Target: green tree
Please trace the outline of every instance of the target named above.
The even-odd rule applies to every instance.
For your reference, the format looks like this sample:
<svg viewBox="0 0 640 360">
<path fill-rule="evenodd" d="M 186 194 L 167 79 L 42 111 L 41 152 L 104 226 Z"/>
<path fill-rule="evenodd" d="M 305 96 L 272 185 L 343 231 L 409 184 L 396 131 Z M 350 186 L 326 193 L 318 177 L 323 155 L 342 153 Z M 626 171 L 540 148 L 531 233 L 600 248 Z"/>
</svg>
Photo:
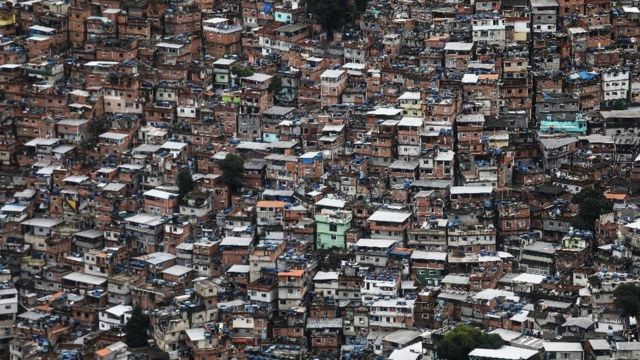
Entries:
<svg viewBox="0 0 640 360">
<path fill-rule="evenodd" d="M 572 202 L 579 205 L 579 209 L 577 214 L 571 221 L 572 226 L 578 229 L 595 231 L 595 222 L 601 215 L 612 211 L 612 203 L 606 199 L 603 193 L 602 189 L 594 188 L 587 188 L 573 196 Z"/>
<path fill-rule="evenodd" d="M 247 77 L 253 75 L 254 71 L 250 68 L 236 65 L 232 67 L 232 73 L 237 76 L 243 77 Z"/>
<path fill-rule="evenodd" d="M 144 313 L 139 306 L 134 306 L 131 317 L 125 326 L 126 339 L 126 343 L 129 347 L 134 348 L 146 347 L 148 344 L 148 332 L 150 320 L 148 315 Z"/>
<path fill-rule="evenodd" d="M 468 359 L 468 355 L 474 348 L 482 348 L 495 349 L 499 348 L 503 345 L 503 341 L 498 334 L 487 334 L 474 327 L 465 325 L 458 325 L 451 331 L 447 332 L 443 338 L 437 344 L 437 352 L 439 358 L 450 360 L 463 360 Z"/>
<path fill-rule="evenodd" d="M 98 136 L 108 130 L 110 125 L 108 122 L 102 119 L 93 119 L 89 121 L 86 133 L 84 135 L 83 139 L 80 144 L 81 149 L 89 149 L 97 145 L 98 141 Z"/>
<path fill-rule="evenodd" d="M 345 24 L 348 7 L 348 0 L 324 0 L 322 1 L 312 1 L 308 2 L 308 9 L 311 14 L 313 14 L 319 24 L 323 25 L 330 33 Z"/>
<path fill-rule="evenodd" d="M 352 2 L 348 0 L 329 0 L 315 1 L 308 1 L 308 12 L 312 14 L 318 23 L 324 26 L 327 31 L 328 40 L 333 40 L 333 30 L 339 29 L 348 22 L 354 22 L 359 14 L 365 11 L 368 0 L 356 0 Z"/>
<path fill-rule="evenodd" d="M 631 317 L 635 317 L 636 319 L 640 319 L 640 287 L 634 284 L 629 283 L 618 286 L 614 291 L 614 304 L 624 318 L 627 325 L 630 324 L 629 319 Z"/>
<path fill-rule="evenodd" d="M 228 185 L 231 191 L 235 192 L 240 189 L 243 185 L 244 181 L 244 163 L 243 158 L 236 154 L 229 153 L 221 163 L 221 168 L 223 172 L 221 180 Z"/>
<path fill-rule="evenodd" d="M 366 10 L 366 6 L 368 2 L 368 0 L 355 0 L 355 2 L 356 10 L 359 12 L 363 12 Z"/>
<path fill-rule="evenodd" d="M 281 77 L 276 75 L 273 79 L 268 88 L 269 92 L 273 93 L 276 95 L 281 91 L 282 87 L 282 79 Z"/>
<path fill-rule="evenodd" d="M 329 249 L 316 249 L 316 257 L 318 261 L 318 268 L 322 271 L 334 271 L 340 268 L 341 261 L 347 257 L 339 251 L 342 249 L 336 248 Z"/>
<path fill-rule="evenodd" d="M 177 179 L 177 184 L 179 191 L 179 198 L 183 198 L 183 197 L 194 189 L 194 184 L 192 176 L 190 170 L 186 169 L 182 169 L 178 174 Z"/>
</svg>

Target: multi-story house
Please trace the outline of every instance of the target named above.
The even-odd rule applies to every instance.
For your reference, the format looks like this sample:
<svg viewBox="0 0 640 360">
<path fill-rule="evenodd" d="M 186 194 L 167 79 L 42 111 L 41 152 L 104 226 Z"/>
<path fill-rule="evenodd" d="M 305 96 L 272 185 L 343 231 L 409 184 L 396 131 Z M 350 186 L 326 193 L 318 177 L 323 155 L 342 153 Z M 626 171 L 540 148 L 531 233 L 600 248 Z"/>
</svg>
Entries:
<svg viewBox="0 0 640 360">
<path fill-rule="evenodd" d="M 402 211 L 388 210 L 385 209 L 374 212 L 367 220 L 367 228 L 371 233 L 371 238 L 392 239 L 402 242 L 404 242 L 406 235 L 406 230 L 411 226 L 412 218 L 411 213 Z"/>
<path fill-rule="evenodd" d="M 320 213 L 316 213 L 315 217 L 314 217 L 316 225 L 316 249 L 346 248 L 347 242 L 346 232 L 350 229 L 353 215 L 351 211 L 343 211 L 339 210 L 335 211 L 326 209 L 322 209 Z"/>
<path fill-rule="evenodd" d="M 118 305 L 99 311 L 98 318 L 99 323 L 98 327 L 101 331 L 116 330 L 122 330 L 128 321 L 131 316 L 132 307 L 128 305 Z"/>
<path fill-rule="evenodd" d="M 278 311 L 285 312 L 304 306 L 305 296 L 308 289 L 308 276 L 305 270 L 294 269 L 296 270 L 293 270 L 278 272 L 277 276 L 278 280 Z"/>
<path fill-rule="evenodd" d="M 420 156 L 422 152 L 421 135 L 424 130 L 423 119 L 418 117 L 403 117 L 397 125 L 397 153 L 399 158 L 405 160 L 417 160 Z"/>
<path fill-rule="evenodd" d="M 447 252 L 432 252 L 428 251 L 414 250 L 411 256 L 411 270 L 413 278 L 421 285 L 434 286 L 439 286 L 442 278 L 444 277 L 446 268 Z"/>
<path fill-rule="evenodd" d="M 504 49 L 505 43 L 505 19 L 500 16 L 493 16 L 485 14 L 478 14 L 472 18 L 472 24 L 473 40 L 475 44 L 482 45 L 494 45 Z"/>
<path fill-rule="evenodd" d="M 133 240 L 134 246 L 139 252 L 152 252 L 161 250 L 159 245 L 163 239 L 163 234 L 165 219 L 159 216 L 143 213 L 141 213 L 125 219 L 125 227 L 124 232 L 125 236 Z"/>
<path fill-rule="evenodd" d="M 626 101 L 628 98 L 630 86 L 630 74 L 629 70 L 622 68 L 611 68 L 602 72 L 602 95 L 603 93 L 602 101 L 606 103 L 615 100 L 622 100 Z"/>
<path fill-rule="evenodd" d="M 399 241 L 390 239 L 366 239 L 362 238 L 355 244 L 356 262 L 365 266 L 386 267 L 391 248 Z"/>
<path fill-rule="evenodd" d="M 400 329 L 412 329 L 414 322 L 414 314 L 415 300 L 404 299 L 400 298 L 390 299 L 383 299 L 375 301 L 370 305 L 369 320 L 370 329 L 374 331 L 391 332 Z"/>
<path fill-rule="evenodd" d="M 348 79 L 347 71 L 342 70 L 325 70 L 320 76 L 320 88 L 321 102 L 322 106 L 327 106 L 334 105 L 339 103 L 343 92 L 347 85 Z"/>
</svg>

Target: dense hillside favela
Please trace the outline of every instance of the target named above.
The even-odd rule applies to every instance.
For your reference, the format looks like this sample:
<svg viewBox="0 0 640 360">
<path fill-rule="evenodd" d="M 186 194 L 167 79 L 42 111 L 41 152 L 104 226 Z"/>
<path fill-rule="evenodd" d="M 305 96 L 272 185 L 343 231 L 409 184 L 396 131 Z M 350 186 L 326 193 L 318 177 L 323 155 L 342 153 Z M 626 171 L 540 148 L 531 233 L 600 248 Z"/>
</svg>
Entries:
<svg viewBox="0 0 640 360">
<path fill-rule="evenodd" d="M 0 360 L 601 360 L 640 359 L 640 1 L 627 0 L 0 0 Z"/>
</svg>

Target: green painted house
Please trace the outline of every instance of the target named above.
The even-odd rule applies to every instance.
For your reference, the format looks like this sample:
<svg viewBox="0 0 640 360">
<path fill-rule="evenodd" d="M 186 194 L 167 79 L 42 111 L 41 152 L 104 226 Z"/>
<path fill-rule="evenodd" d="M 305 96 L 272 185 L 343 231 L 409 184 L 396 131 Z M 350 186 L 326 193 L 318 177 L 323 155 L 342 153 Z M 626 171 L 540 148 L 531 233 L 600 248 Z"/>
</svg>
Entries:
<svg viewBox="0 0 640 360">
<path fill-rule="evenodd" d="M 316 230 L 316 248 L 319 249 L 342 248 L 346 248 L 346 232 L 351 228 L 352 218 L 353 217 L 352 212 L 339 210 L 329 210 L 325 209 L 319 214 L 315 214 Z"/>
<path fill-rule="evenodd" d="M 447 256 L 447 252 L 433 252 L 414 250 L 411 256 L 411 269 L 413 277 L 421 286 L 439 286 L 442 279 L 445 275 Z"/>
</svg>

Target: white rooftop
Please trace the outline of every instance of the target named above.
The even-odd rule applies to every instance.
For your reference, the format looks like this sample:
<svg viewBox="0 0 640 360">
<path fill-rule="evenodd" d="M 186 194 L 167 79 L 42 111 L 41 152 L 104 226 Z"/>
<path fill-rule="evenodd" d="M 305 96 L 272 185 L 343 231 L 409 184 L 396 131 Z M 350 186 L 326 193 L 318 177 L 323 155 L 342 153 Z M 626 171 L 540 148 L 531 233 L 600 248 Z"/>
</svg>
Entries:
<svg viewBox="0 0 640 360">
<path fill-rule="evenodd" d="M 203 328 L 192 328 L 190 329 L 186 329 L 185 332 L 187 336 L 191 342 L 204 341 L 205 339 L 205 329 Z"/>
<path fill-rule="evenodd" d="M 58 138 L 35 138 L 24 144 L 26 146 L 51 146 L 56 144 L 61 140 Z"/>
<path fill-rule="evenodd" d="M 181 276 L 186 274 L 193 270 L 192 268 L 180 265 L 174 265 L 162 271 L 163 274 L 166 274 L 176 276 Z"/>
<path fill-rule="evenodd" d="M 27 209 L 27 206 L 26 205 L 16 204 L 5 204 L 0 210 L 0 211 L 5 212 L 22 212 Z"/>
<path fill-rule="evenodd" d="M 64 182 L 74 183 L 78 184 L 88 180 L 91 179 L 87 176 L 81 175 L 72 175 L 74 176 L 70 176 L 63 179 Z"/>
<path fill-rule="evenodd" d="M 163 144 L 162 144 L 161 148 L 171 150 L 176 150 L 178 151 L 183 149 L 189 145 L 186 143 L 180 142 L 168 141 Z"/>
<path fill-rule="evenodd" d="M 413 260 L 427 260 L 442 261 L 446 261 L 447 256 L 447 252 L 424 251 L 418 250 L 414 250 L 411 256 L 412 261 Z"/>
<path fill-rule="evenodd" d="M 576 342 L 545 342 L 543 345 L 545 352 L 583 352 L 583 348 L 581 344 Z"/>
<path fill-rule="evenodd" d="M 412 216 L 410 212 L 389 211 L 385 210 L 378 210 L 372 214 L 368 219 L 368 221 L 380 222 L 399 223 L 403 223 Z"/>
<path fill-rule="evenodd" d="M 171 43 L 165 42 L 161 42 L 156 44 L 156 47 L 160 47 L 177 49 L 180 48 L 184 47 L 184 45 L 183 44 Z"/>
<path fill-rule="evenodd" d="M 344 125 L 340 124 L 335 125 L 333 124 L 327 124 L 322 128 L 322 132 L 340 132 L 344 129 Z"/>
<path fill-rule="evenodd" d="M 404 92 L 399 98 L 398 96 L 398 100 L 419 100 L 421 99 L 421 95 L 420 92 L 412 92 L 406 91 L 408 92 Z"/>
<path fill-rule="evenodd" d="M 504 341 L 508 342 L 513 340 L 523 335 L 520 332 L 506 329 L 498 328 L 488 333 L 491 334 L 496 334 L 500 336 Z"/>
<path fill-rule="evenodd" d="M 172 260 L 176 258 L 177 257 L 169 253 L 163 252 L 156 252 L 154 253 L 148 254 L 136 257 L 134 259 L 147 262 L 148 263 L 154 265 L 160 264 L 164 262 Z"/>
<path fill-rule="evenodd" d="M 397 126 L 416 127 L 420 127 L 422 126 L 424 121 L 422 118 L 412 117 L 404 117 L 398 122 Z"/>
<path fill-rule="evenodd" d="M 479 76 L 475 74 L 464 74 L 464 75 L 461 81 L 464 84 L 474 84 L 478 82 L 479 78 Z"/>
<path fill-rule="evenodd" d="M 526 273 L 521 273 L 512 279 L 513 282 L 522 283 L 537 284 L 541 284 L 543 281 L 545 277 L 541 275 Z"/>
<path fill-rule="evenodd" d="M 447 42 L 445 45 L 444 50 L 447 51 L 470 51 L 473 47 L 474 44 L 471 42 L 472 43 L 458 42 Z"/>
<path fill-rule="evenodd" d="M 143 193 L 144 196 L 147 196 L 161 199 L 166 200 L 177 197 L 177 194 L 155 189 L 151 189 Z"/>
<path fill-rule="evenodd" d="M 325 197 L 315 203 L 316 206 L 323 206 L 333 208 L 342 209 L 346 206 L 346 201 L 340 199 L 329 197 Z"/>
<path fill-rule="evenodd" d="M 363 238 L 358 240 L 358 242 L 354 245 L 357 247 L 383 248 L 388 248 L 394 245 L 397 241 L 398 240 L 386 239 L 373 239 Z"/>
<path fill-rule="evenodd" d="M 402 348 L 393 350 L 391 354 L 389 355 L 388 360 L 416 360 L 421 359 L 424 353 L 422 341 L 421 343 L 420 341 Z"/>
<path fill-rule="evenodd" d="M 532 358 L 538 355 L 538 351 L 523 348 L 508 346 L 505 345 L 498 349 L 489 349 L 477 348 L 470 352 L 468 356 L 471 358 L 502 359 L 509 360 L 524 360 Z"/>
<path fill-rule="evenodd" d="M 50 228 L 62 223 L 62 220 L 53 219 L 47 218 L 33 218 L 23 221 L 21 224 L 23 225 L 41 227 Z"/>
<path fill-rule="evenodd" d="M 249 265 L 233 264 L 227 271 L 227 273 L 232 273 L 245 274 L 250 272 L 250 267 Z"/>
<path fill-rule="evenodd" d="M 493 187 L 489 186 L 452 186 L 450 190 L 451 195 L 464 194 L 491 194 L 493 190 Z"/>
<path fill-rule="evenodd" d="M 442 278 L 441 282 L 446 284 L 463 285 L 468 285 L 470 280 L 468 276 L 464 275 L 451 274 L 447 274 L 446 276 Z"/>
<path fill-rule="evenodd" d="M 89 120 L 83 119 L 65 119 L 61 120 L 56 123 L 57 125 L 78 126 L 82 125 L 88 122 L 89 122 Z M 77 93 L 73 95 L 78 95 L 77 91 L 78 92 L 83 90 L 75 90 L 71 93 L 72 95 L 75 91 Z M 88 96 L 88 92 L 87 95 L 85 96 Z"/>
<path fill-rule="evenodd" d="M 249 237 L 242 237 L 226 236 L 228 237 L 224 237 L 220 243 L 220 246 L 232 246 L 245 247 L 249 247 L 253 241 L 253 238 Z"/>
<path fill-rule="evenodd" d="M 321 74 L 321 78 L 337 78 L 341 76 L 345 72 L 342 70 L 326 70 Z"/>
<path fill-rule="evenodd" d="M 229 19 L 220 17 L 215 17 L 209 19 L 203 20 L 203 23 L 210 24 L 221 24 L 225 23 L 229 21 Z"/>
<path fill-rule="evenodd" d="M 126 221 L 131 222 L 142 225 L 153 226 L 157 226 L 163 224 L 164 222 L 163 218 L 159 216 L 144 213 L 140 213 L 125 219 Z"/>
<path fill-rule="evenodd" d="M 253 75 L 245 77 L 242 77 L 242 80 L 250 81 L 255 82 L 264 82 L 272 78 L 273 76 L 267 74 L 259 73 L 254 73 Z"/>
<path fill-rule="evenodd" d="M 334 280 L 338 280 L 339 276 L 339 272 L 330 272 L 318 271 L 313 279 L 313 281 L 321 281 Z"/>
<path fill-rule="evenodd" d="M 401 114 L 403 111 L 402 109 L 392 108 L 378 108 L 376 109 L 368 112 L 367 115 L 380 116 L 393 116 Z"/>
<path fill-rule="evenodd" d="M 119 305 L 114 306 L 105 310 L 105 312 L 107 312 L 116 316 L 116 317 L 120 317 L 126 313 L 132 311 L 132 307 L 128 305 L 123 305 L 119 304 Z"/>
<path fill-rule="evenodd" d="M 234 59 L 229 59 L 221 58 L 217 60 L 212 64 L 215 65 L 230 65 L 237 61 Z"/>
<path fill-rule="evenodd" d="M 106 278 L 87 274 L 78 272 L 73 272 L 64 276 L 63 279 L 65 280 L 93 285 L 100 285 L 104 284 L 107 280 Z"/>
<path fill-rule="evenodd" d="M 90 61 L 86 63 L 85 62 L 84 66 L 91 67 L 107 67 L 114 66 L 119 64 L 118 62 L 110 61 Z"/>
<path fill-rule="evenodd" d="M 479 300 L 491 300 L 497 298 L 503 297 L 509 300 L 518 301 L 519 297 L 513 292 L 499 289 L 485 289 L 473 295 L 473 298 Z"/>
<path fill-rule="evenodd" d="M 56 29 L 44 26 L 36 25 L 34 25 L 29 27 L 29 30 L 39 31 L 43 32 L 52 33 L 56 31 Z"/>
<path fill-rule="evenodd" d="M 121 140 L 125 139 L 128 135 L 127 134 L 111 132 L 106 132 L 99 135 L 99 138 L 105 139 L 116 140 Z"/>
</svg>

